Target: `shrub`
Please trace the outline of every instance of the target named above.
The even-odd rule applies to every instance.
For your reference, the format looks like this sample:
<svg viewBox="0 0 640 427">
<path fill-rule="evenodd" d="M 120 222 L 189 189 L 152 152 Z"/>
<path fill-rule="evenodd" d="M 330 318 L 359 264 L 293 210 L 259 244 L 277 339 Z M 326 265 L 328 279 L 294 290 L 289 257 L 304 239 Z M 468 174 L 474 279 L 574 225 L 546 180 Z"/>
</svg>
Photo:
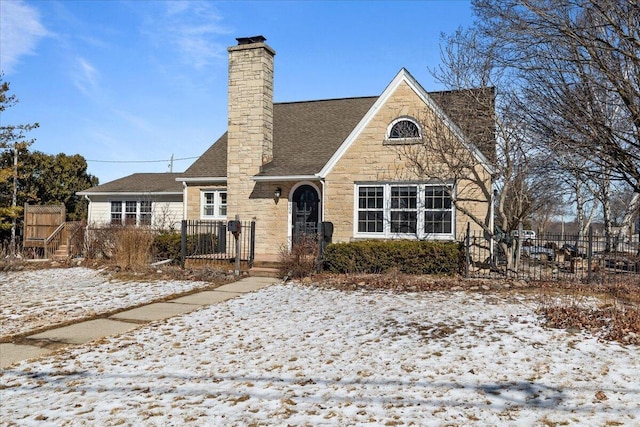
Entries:
<svg viewBox="0 0 640 427">
<path fill-rule="evenodd" d="M 179 263 L 181 258 L 181 235 L 178 233 L 164 233 L 155 236 L 152 247 L 152 251 L 155 259 L 159 260 L 166 259 L 172 259 L 174 263 Z"/>
<path fill-rule="evenodd" d="M 138 271 L 149 266 L 151 259 L 151 249 L 154 237 L 152 231 L 148 229 L 129 226 L 124 227 L 120 226 L 110 226 L 108 227 L 94 227 L 88 230 L 84 243 L 84 254 L 87 259 L 104 259 L 112 261 L 122 269 Z"/>
<path fill-rule="evenodd" d="M 279 261 L 279 272 L 282 277 L 287 277 L 296 279 L 310 276 L 317 271 L 318 249 L 318 242 L 315 235 L 310 237 L 306 235 L 297 239 L 292 245 L 290 251 L 286 246 L 281 247 Z"/>
<path fill-rule="evenodd" d="M 117 265 L 126 270 L 140 271 L 147 268 L 151 260 L 151 249 L 154 238 L 152 231 L 144 228 L 132 227 L 122 227 L 117 229 L 114 238 L 114 259 Z"/>
<path fill-rule="evenodd" d="M 347 243 L 331 244 L 325 249 L 323 266 L 326 271 L 334 273 L 383 273 L 393 270 L 407 274 L 441 274 L 452 275 L 459 272 L 463 258 L 463 252 L 460 244 L 455 242 L 438 242 L 428 241 L 399 240 L 395 241 L 363 241 Z"/>
<path fill-rule="evenodd" d="M 84 256 L 88 259 L 112 259 L 114 255 L 115 245 L 115 236 L 119 227 L 112 226 L 104 227 L 99 227 L 93 226 L 88 231 L 85 237 L 83 248 Z"/>
</svg>

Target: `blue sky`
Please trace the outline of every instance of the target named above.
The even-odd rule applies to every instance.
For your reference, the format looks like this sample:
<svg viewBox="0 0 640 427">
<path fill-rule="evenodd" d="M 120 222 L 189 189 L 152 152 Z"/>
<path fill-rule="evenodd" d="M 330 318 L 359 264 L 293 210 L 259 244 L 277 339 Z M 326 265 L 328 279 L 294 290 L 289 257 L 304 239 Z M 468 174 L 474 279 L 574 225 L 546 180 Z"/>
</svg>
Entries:
<svg viewBox="0 0 640 427">
<path fill-rule="evenodd" d="M 104 183 L 135 172 L 167 172 L 172 154 L 177 159 L 198 157 L 225 131 L 227 118 L 227 47 L 236 44 L 235 37 L 263 35 L 275 52 L 275 102 L 379 95 L 402 67 L 407 68 L 427 90 L 440 90 L 427 69 L 438 65 L 440 35 L 471 24 L 473 19 L 470 1 L 287 1 L 281 2 L 205 1 L 38 1 L 0 0 L 0 67 L 20 103 L 4 112 L 0 118 L 2 125 L 40 122 L 40 128 L 29 134 L 37 139 L 31 149 L 51 154 L 80 154 L 88 160 L 89 171 Z M 174 172 L 184 171 L 195 159 L 174 161 Z"/>
</svg>

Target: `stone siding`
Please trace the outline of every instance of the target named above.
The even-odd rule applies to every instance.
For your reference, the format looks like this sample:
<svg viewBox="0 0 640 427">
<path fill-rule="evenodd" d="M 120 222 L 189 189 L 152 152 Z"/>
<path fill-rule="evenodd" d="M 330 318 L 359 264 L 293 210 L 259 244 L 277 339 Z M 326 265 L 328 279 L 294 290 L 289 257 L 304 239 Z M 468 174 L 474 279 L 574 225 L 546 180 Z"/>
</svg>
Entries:
<svg viewBox="0 0 640 427">
<path fill-rule="evenodd" d="M 355 182 L 366 182 L 413 181 L 418 179 L 407 166 L 399 151 L 402 147 L 385 143 L 388 125 L 395 119 L 402 116 L 414 117 L 423 120 L 436 120 L 435 116 L 425 117 L 425 104 L 408 85 L 402 84 L 390 98 L 377 112 L 370 122 L 327 176 L 325 189 L 326 193 L 325 220 L 334 223 L 334 242 L 347 242 L 353 240 L 354 228 Z M 478 187 L 467 185 L 458 185 L 459 197 L 462 198 L 471 195 L 481 196 Z M 456 237 L 465 230 L 468 218 L 460 212 L 456 212 Z M 488 203 L 474 203 L 467 208 L 485 218 Z M 472 223 L 473 229 L 479 228 Z"/>
</svg>

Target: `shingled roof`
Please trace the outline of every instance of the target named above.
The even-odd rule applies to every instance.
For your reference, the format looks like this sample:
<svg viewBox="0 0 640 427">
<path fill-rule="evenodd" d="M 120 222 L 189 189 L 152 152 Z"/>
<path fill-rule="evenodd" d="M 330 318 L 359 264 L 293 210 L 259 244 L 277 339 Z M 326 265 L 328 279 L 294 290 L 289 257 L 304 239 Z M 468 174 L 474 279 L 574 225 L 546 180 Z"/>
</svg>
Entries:
<svg viewBox="0 0 640 427">
<path fill-rule="evenodd" d="M 175 180 L 183 174 L 179 173 L 136 173 L 98 186 L 96 186 L 77 193 L 80 195 L 89 195 L 103 193 L 140 193 L 144 194 L 155 193 L 183 193 L 182 184 Z"/>
<path fill-rule="evenodd" d="M 367 97 L 281 103 L 274 103 L 273 126 L 273 161 L 265 166 L 259 176 L 283 176 L 314 175 L 321 170 L 379 97 Z M 457 91 L 432 92 L 428 94 L 460 128 L 470 141 L 475 143 L 487 158 L 491 160 L 495 159 L 495 145 L 493 133 L 493 90 L 489 88 Z M 227 134 L 225 133 L 182 174 L 180 178 L 221 178 L 227 176 Z"/>
</svg>

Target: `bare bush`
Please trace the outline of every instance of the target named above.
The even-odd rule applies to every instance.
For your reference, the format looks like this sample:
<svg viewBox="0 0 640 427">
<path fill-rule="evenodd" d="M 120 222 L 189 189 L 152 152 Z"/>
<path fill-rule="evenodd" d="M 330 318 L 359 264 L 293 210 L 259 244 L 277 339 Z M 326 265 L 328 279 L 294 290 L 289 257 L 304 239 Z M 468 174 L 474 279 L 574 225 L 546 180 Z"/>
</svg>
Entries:
<svg viewBox="0 0 640 427">
<path fill-rule="evenodd" d="M 123 227 L 119 226 L 109 226 L 111 227 L 91 228 L 88 232 L 84 242 L 84 253 L 86 258 L 91 259 L 100 259 L 110 261 L 122 269 L 133 271 L 140 271 L 147 268 L 151 261 L 154 232 L 146 228 L 130 226 Z"/>
<path fill-rule="evenodd" d="M 153 233 L 148 229 L 136 227 L 122 227 L 117 230 L 114 237 L 114 244 L 115 253 L 114 260 L 118 266 L 126 270 L 139 271 L 147 268 L 151 259 L 151 248 L 153 243 L 154 237 Z"/>
<path fill-rule="evenodd" d="M 317 271 L 318 253 L 318 242 L 315 235 L 304 235 L 299 237 L 293 242 L 290 250 L 285 246 L 281 246 L 279 261 L 280 265 L 279 270 L 281 277 L 287 277 L 296 279 L 310 276 Z"/>
</svg>

